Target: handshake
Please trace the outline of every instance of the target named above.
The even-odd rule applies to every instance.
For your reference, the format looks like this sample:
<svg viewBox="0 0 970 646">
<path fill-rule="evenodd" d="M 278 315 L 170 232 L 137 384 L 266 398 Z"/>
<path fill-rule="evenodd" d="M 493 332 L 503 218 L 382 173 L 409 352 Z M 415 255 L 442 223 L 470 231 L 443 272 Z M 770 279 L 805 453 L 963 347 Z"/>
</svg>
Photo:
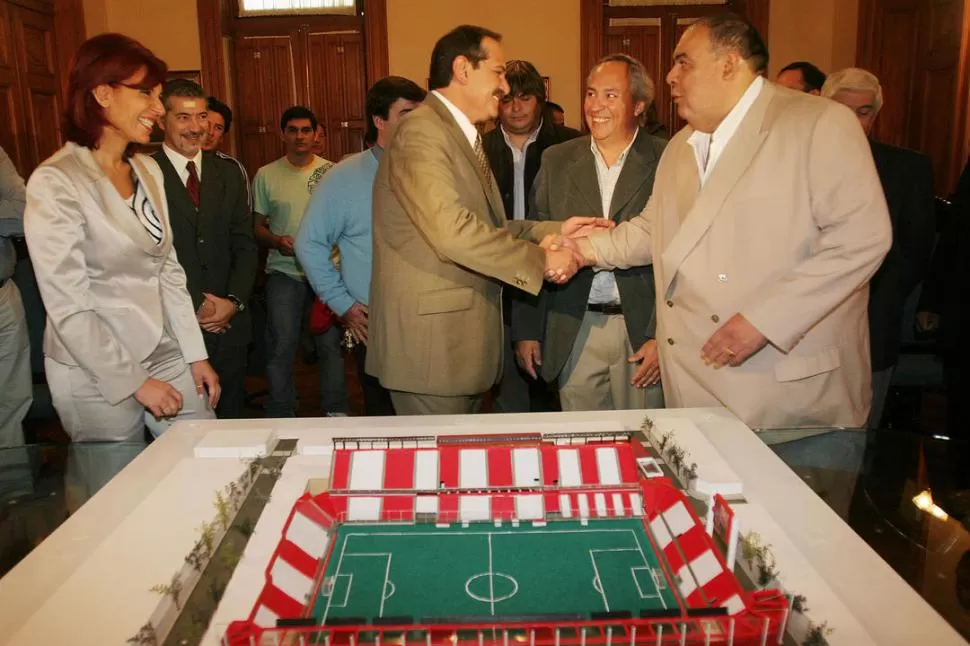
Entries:
<svg viewBox="0 0 970 646">
<path fill-rule="evenodd" d="M 590 217 L 573 217 L 564 222 L 559 235 L 547 235 L 539 244 L 545 251 L 545 263 L 544 276 L 547 281 L 557 284 L 567 283 L 581 268 L 594 264 L 591 259 L 586 257 L 580 247 L 578 240 L 596 232 L 608 231 L 615 225 L 610 219 Z"/>
</svg>

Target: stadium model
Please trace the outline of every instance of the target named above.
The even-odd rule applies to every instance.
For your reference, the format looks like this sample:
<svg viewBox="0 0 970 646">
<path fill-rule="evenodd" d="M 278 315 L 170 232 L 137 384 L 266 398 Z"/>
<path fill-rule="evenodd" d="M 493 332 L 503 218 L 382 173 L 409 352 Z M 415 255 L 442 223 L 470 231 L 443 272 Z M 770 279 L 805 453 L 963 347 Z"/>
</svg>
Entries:
<svg viewBox="0 0 970 646">
<path fill-rule="evenodd" d="M 778 590 L 744 591 L 722 555 L 724 545 L 736 541 L 731 511 L 717 495 L 710 536 L 684 495 L 670 479 L 640 470 L 636 459 L 648 451 L 627 432 L 612 433 L 335 439 L 328 492 L 302 495 L 294 505 L 266 571 L 265 584 L 248 618 L 231 623 L 222 640 L 228 646 L 275 644 L 396 645 L 571 644 L 722 644 L 739 646 L 781 644 L 791 603 Z"/>
</svg>

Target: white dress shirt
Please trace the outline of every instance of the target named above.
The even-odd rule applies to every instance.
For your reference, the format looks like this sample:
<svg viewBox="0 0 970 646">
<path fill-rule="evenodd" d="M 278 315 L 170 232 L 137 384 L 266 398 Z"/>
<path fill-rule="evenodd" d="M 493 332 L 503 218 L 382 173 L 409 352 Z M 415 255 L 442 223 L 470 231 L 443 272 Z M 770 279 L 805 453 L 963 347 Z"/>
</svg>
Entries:
<svg viewBox="0 0 970 646">
<path fill-rule="evenodd" d="M 468 140 L 471 147 L 474 150 L 476 140 L 478 136 L 478 130 L 466 115 L 443 95 L 436 90 L 431 93 L 436 96 L 445 106 L 453 116 Z"/>
<path fill-rule="evenodd" d="M 592 139 L 590 145 L 595 164 L 601 199 L 603 218 L 610 219 L 610 209 L 615 188 L 631 148 L 638 135 L 637 129 L 625 150 L 620 155 L 611 167 L 607 165 L 595 143 Z M 590 304 L 620 303 L 620 296 L 613 272 L 603 270 L 595 274 L 588 299 Z"/>
<path fill-rule="evenodd" d="M 187 164 L 191 161 L 195 162 L 197 174 L 200 182 L 201 183 L 203 153 L 201 148 L 193 158 L 188 158 L 168 146 L 167 143 L 163 143 L 162 148 L 165 154 L 175 169 L 183 184 L 186 185 L 189 175 Z"/>
<path fill-rule="evenodd" d="M 499 126 L 505 141 L 512 153 L 513 163 L 514 189 L 514 203 L 513 220 L 524 220 L 526 212 L 525 185 L 524 179 L 526 156 L 528 147 L 535 142 L 542 125 L 541 119 L 539 125 L 524 144 L 521 150 L 513 145 L 503 127 Z"/>
<path fill-rule="evenodd" d="M 693 149 L 698 168 L 698 173 L 701 187 L 705 184 L 721 154 L 737 130 L 749 110 L 760 94 L 765 82 L 762 76 L 758 76 L 750 85 L 741 98 L 719 125 L 712 134 L 696 131 L 689 137 L 688 142 Z"/>
</svg>

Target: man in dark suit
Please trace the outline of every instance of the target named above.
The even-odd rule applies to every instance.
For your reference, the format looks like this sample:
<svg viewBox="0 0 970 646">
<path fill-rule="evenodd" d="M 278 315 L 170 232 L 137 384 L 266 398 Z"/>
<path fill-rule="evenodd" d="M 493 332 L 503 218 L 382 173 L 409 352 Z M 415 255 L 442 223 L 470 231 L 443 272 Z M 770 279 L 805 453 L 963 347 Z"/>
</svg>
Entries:
<svg viewBox="0 0 970 646">
<path fill-rule="evenodd" d="M 935 233 L 934 191 L 931 160 L 926 155 L 878 142 L 869 137 L 870 146 L 890 214 L 893 234 L 892 246 L 870 284 L 869 321 L 873 395 L 869 427 L 878 428 L 900 349 L 903 312 L 906 300 L 926 274 L 933 248 Z M 882 105 L 882 90 L 877 78 L 867 71 L 857 68 L 846 68 L 830 75 L 823 86 L 822 95 L 844 104 L 855 112 L 868 136 L 871 131 L 874 121 Z"/>
<path fill-rule="evenodd" d="M 257 260 L 252 217 L 244 176 L 234 162 L 202 149 L 207 130 L 207 97 L 198 84 L 184 79 L 174 79 L 165 84 L 162 97 L 167 112 L 162 121 L 165 138 L 162 149 L 153 155 L 163 172 L 176 253 L 186 275 L 188 289 L 195 305 L 210 360 L 222 383 L 223 395 L 216 411 L 219 418 L 239 418 L 243 415 L 247 349 L 252 333 L 248 302 L 255 279 Z"/>
<path fill-rule="evenodd" d="M 527 61 L 513 60 L 506 64 L 506 80 L 510 89 L 500 102 L 499 127 L 483 136 L 483 144 L 493 176 L 501 194 L 506 216 L 512 220 L 535 219 L 528 209 L 528 197 L 539 169 L 543 152 L 550 146 L 581 136 L 580 132 L 554 123 L 546 108 L 546 90 L 544 81 L 534 66 Z M 536 297 L 519 290 L 504 290 L 503 312 L 507 347 L 504 355 L 503 376 L 495 391 L 494 412 L 532 412 L 552 410 L 555 403 L 550 401 L 546 384 L 540 379 L 532 379 L 517 366 L 511 344 L 516 340 L 511 334 L 510 324 L 513 301 L 519 300 L 535 302 Z"/>
<path fill-rule="evenodd" d="M 594 410 L 656 408 L 663 406 L 657 346 L 653 338 L 655 323 L 655 290 L 652 266 L 597 272 L 585 268 L 566 285 L 545 285 L 536 308 L 515 302 L 513 329 L 518 363 L 530 375 L 541 374 L 546 381 L 558 378 L 563 410 Z M 626 55 L 610 55 L 599 62 L 588 76 L 584 112 L 591 135 L 554 146 L 545 151 L 534 194 L 535 218 L 559 220 L 576 215 L 609 218 L 618 224 L 641 213 L 653 189 L 654 174 L 666 142 L 648 134 L 644 126 L 647 109 L 654 97 L 654 87 L 640 62 Z"/>
</svg>

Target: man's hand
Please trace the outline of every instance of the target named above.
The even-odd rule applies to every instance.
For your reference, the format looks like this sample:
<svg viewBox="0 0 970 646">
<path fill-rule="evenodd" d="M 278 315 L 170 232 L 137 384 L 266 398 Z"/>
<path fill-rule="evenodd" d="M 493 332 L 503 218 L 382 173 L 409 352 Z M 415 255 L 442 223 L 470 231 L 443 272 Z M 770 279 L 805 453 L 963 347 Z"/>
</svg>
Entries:
<svg viewBox="0 0 970 646">
<path fill-rule="evenodd" d="M 517 363 L 520 368 L 534 379 L 538 379 L 537 368 L 542 365 L 540 341 L 535 340 L 520 341 L 515 343 L 515 358 Z"/>
<path fill-rule="evenodd" d="M 212 295 L 208 293 L 203 293 L 205 300 L 197 314 L 198 321 L 203 330 L 213 333 L 223 333 L 230 327 L 229 322 L 236 312 L 236 308 L 230 300 Z"/>
<path fill-rule="evenodd" d="M 206 391 L 208 391 L 208 402 L 210 409 L 215 409 L 218 403 L 220 397 L 221 391 L 220 381 L 218 376 L 207 360 L 203 360 L 190 363 L 190 369 L 196 388 L 197 393 L 201 399 L 205 399 L 206 395 Z"/>
<path fill-rule="evenodd" d="M 921 311 L 916 313 L 916 329 L 920 332 L 926 333 L 934 331 L 938 329 L 940 325 L 940 315 L 929 311 Z"/>
<path fill-rule="evenodd" d="M 366 345 L 368 337 L 368 307 L 356 301 L 343 315 L 339 317 L 345 327 L 356 341 Z"/>
<path fill-rule="evenodd" d="M 612 220 L 604 218 L 588 217 L 573 217 L 565 220 L 561 228 L 561 235 L 568 237 L 584 237 L 596 232 L 608 231 L 616 225 Z"/>
<path fill-rule="evenodd" d="M 283 256 L 295 256 L 294 245 L 294 240 L 292 236 L 287 235 L 277 236 L 276 243 L 276 248 Z"/>
<path fill-rule="evenodd" d="M 702 349 L 701 356 L 705 363 L 717 369 L 727 365 L 737 367 L 767 344 L 767 340 L 742 314 L 736 314 L 713 334 Z"/>
<path fill-rule="evenodd" d="M 660 375 L 659 356 L 657 344 L 655 339 L 648 339 L 633 356 L 630 357 L 628 361 L 634 363 L 640 362 L 641 364 L 631 380 L 631 385 L 638 388 L 644 388 L 655 385 L 660 382 Z"/>
<path fill-rule="evenodd" d="M 154 378 L 148 378 L 134 394 L 135 399 L 151 413 L 157 419 L 173 417 L 182 409 L 183 403 L 181 393 L 168 383 Z"/>
<path fill-rule="evenodd" d="M 573 251 L 563 248 L 558 249 L 545 249 L 545 262 L 544 277 L 549 281 L 558 284 L 564 284 L 570 280 L 582 266 L 580 259 Z"/>
</svg>

